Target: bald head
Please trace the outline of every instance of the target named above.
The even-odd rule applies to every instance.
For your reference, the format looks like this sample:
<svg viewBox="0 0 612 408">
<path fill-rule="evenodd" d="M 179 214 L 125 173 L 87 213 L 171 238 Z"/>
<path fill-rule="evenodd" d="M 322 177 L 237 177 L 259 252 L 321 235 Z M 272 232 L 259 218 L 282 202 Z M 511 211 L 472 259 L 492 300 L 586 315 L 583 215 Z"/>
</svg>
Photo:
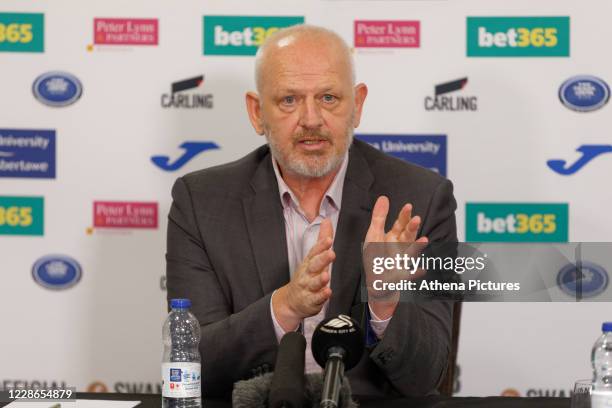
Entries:
<svg viewBox="0 0 612 408">
<path fill-rule="evenodd" d="M 289 27 L 280 30 L 269 36 L 259 49 L 256 56 L 255 69 L 255 78 L 257 90 L 260 94 L 266 83 L 273 75 L 278 65 L 294 62 L 301 57 L 307 57 L 311 51 L 315 51 L 320 55 L 321 51 L 326 51 L 327 57 L 332 61 L 325 61 L 337 65 L 337 69 L 344 71 L 342 75 L 350 80 L 351 85 L 355 84 L 354 64 L 350 48 L 340 36 L 332 31 L 321 27 L 303 24 Z"/>
</svg>

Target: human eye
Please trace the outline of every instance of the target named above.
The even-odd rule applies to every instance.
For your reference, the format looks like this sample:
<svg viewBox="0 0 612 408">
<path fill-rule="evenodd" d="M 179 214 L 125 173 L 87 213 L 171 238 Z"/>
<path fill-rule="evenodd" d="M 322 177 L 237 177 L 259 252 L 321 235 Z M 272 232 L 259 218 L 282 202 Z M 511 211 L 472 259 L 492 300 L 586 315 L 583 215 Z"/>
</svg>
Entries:
<svg viewBox="0 0 612 408">
<path fill-rule="evenodd" d="M 337 101 L 337 97 L 331 94 L 324 94 L 322 98 L 323 102 L 327 104 L 331 104 Z"/>
<path fill-rule="evenodd" d="M 296 100 L 295 96 L 291 95 L 286 96 L 282 97 L 281 101 L 282 105 L 287 106 L 292 106 L 295 104 Z"/>
</svg>

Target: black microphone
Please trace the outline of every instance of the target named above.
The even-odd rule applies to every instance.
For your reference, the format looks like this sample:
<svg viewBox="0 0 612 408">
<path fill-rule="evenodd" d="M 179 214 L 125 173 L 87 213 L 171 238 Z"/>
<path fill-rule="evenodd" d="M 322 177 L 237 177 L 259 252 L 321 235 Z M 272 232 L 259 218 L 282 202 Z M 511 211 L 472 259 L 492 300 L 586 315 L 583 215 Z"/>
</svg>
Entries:
<svg viewBox="0 0 612 408">
<path fill-rule="evenodd" d="M 361 358 L 365 347 L 363 334 L 356 322 L 347 315 L 339 315 L 321 322 L 314 331 L 312 341 L 312 349 L 313 355 L 318 364 L 325 369 L 320 408 L 338 408 L 340 392 L 344 381 L 344 373 L 357 365 Z"/>
<path fill-rule="evenodd" d="M 280 342 L 273 376 L 271 381 L 269 397 L 269 408 L 302 408 L 304 404 L 304 385 L 305 379 L 304 374 L 306 341 L 303 335 L 297 332 L 289 332 L 283 336 Z"/>
</svg>

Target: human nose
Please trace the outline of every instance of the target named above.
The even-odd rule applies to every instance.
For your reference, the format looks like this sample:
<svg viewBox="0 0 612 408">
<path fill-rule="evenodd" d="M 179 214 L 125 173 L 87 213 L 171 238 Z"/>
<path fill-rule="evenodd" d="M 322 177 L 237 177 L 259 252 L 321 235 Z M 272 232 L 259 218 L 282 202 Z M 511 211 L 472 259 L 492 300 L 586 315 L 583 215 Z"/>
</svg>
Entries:
<svg viewBox="0 0 612 408">
<path fill-rule="evenodd" d="M 306 98 L 304 102 L 301 107 L 300 118 L 300 126 L 307 128 L 318 128 L 323 124 L 323 120 L 321 114 L 321 109 L 313 98 Z"/>
</svg>

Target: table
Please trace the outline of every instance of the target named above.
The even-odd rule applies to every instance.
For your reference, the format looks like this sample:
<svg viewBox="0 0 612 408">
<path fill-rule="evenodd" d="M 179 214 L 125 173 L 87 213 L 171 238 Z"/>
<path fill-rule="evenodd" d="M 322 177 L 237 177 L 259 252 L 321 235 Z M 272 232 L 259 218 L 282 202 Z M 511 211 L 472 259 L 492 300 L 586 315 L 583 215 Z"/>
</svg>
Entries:
<svg viewBox="0 0 612 408">
<path fill-rule="evenodd" d="M 549 397 L 539 398 L 505 397 L 456 397 L 452 398 L 437 396 L 435 397 L 424 397 L 414 398 L 377 400 L 361 399 L 360 406 L 364 408 L 382 407 L 387 408 L 403 407 L 414 408 L 570 408 L 570 398 L 553 398 Z M 161 395 L 151 394 L 92 393 L 77 393 L 78 399 L 123 400 L 138 400 L 143 401 L 136 408 L 161 408 Z M 227 400 L 213 399 L 204 399 L 203 408 L 231 408 L 231 402 Z M 0 402 L 0 406 L 5 405 Z"/>
</svg>

